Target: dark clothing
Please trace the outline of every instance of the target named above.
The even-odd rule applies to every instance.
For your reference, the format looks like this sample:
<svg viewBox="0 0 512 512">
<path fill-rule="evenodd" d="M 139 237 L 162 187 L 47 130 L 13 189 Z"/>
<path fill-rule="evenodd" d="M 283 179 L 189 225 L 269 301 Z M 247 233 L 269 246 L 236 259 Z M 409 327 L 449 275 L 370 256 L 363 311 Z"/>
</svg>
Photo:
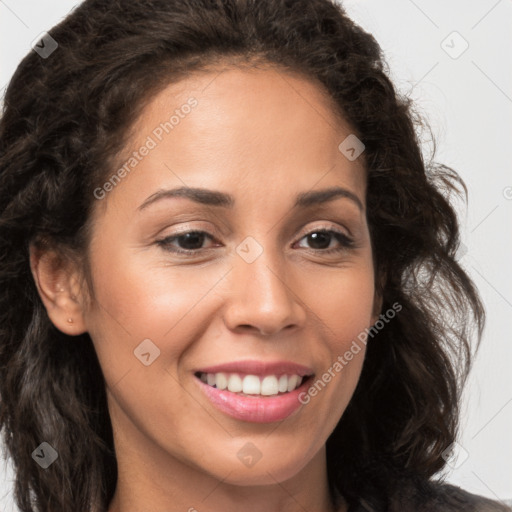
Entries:
<svg viewBox="0 0 512 512">
<path fill-rule="evenodd" d="M 375 508 L 363 500 L 356 506 L 349 507 L 349 512 L 512 512 L 512 507 L 497 500 L 492 500 L 479 495 L 470 493 L 454 485 L 432 481 L 423 483 L 419 485 L 410 485 L 404 484 L 400 489 L 390 500 L 390 506 L 385 510 Z"/>
</svg>

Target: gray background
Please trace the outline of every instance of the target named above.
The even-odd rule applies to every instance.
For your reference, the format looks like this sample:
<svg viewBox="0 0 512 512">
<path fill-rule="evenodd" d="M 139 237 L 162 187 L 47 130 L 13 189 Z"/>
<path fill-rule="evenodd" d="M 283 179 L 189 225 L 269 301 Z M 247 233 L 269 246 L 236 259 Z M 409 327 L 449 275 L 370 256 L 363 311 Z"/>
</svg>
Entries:
<svg viewBox="0 0 512 512">
<path fill-rule="evenodd" d="M 454 168 L 461 174 L 469 189 L 469 205 L 459 205 L 462 222 L 462 233 L 467 252 L 460 252 L 461 261 L 479 287 L 486 305 L 488 318 L 482 345 L 466 389 L 461 437 L 453 459 L 446 472 L 447 480 L 472 492 L 503 500 L 512 500 L 512 374 L 509 370 L 512 360 L 511 326 L 512 308 L 512 274 L 509 270 L 512 252 L 512 175 L 510 168 L 512 157 L 512 75 L 511 71 L 512 27 L 512 0 L 454 0 L 450 2 L 418 0 L 351 0 L 344 2 L 348 14 L 366 30 L 373 34 L 383 49 L 394 81 L 401 92 L 416 100 L 418 109 L 430 119 L 438 145 L 436 160 Z M 29 51 L 33 40 L 63 18 L 78 3 L 71 0 L 0 0 L 0 96 L 21 58 Z M 11 500 L 12 470 L 7 460 L 0 468 L 0 510 L 8 512 L 15 510 Z"/>
</svg>

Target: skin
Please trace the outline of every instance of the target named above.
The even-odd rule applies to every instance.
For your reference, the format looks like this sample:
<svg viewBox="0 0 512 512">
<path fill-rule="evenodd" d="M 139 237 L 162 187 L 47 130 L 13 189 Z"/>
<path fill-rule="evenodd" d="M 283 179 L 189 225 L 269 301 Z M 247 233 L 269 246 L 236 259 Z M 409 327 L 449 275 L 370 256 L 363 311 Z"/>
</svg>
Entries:
<svg viewBox="0 0 512 512">
<path fill-rule="evenodd" d="M 364 347 L 321 392 L 283 421 L 258 424 L 231 418 L 214 407 L 198 388 L 194 369 L 240 359 L 287 360 L 310 366 L 317 377 L 322 375 L 365 329 L 377 321 L 381 304 L 374 287 L 374 270 L 365 206 L 366 177 L 361 157 L 350 162 L 337 147 L 351 132 L 350 127 L 334 115 L 333 107 L 319 85 L 297 75 L 273 69 L 229 69 L 199 73 L 167 87 L 144 108 L 127 147 L 127 155 L 141 146 L 152 131 L 193 95 L 199 104 L 173 128 L 103 200 L 95 200 L 93 237 L 88 251 L 94 288 L 89 294 L 80 283 L 80 269 L 49 251 L 41 253 L 31 248 L 31 266 L 39 292 L 54 325 L 71 336 L 89 332 L 105 376 L 119 470 L 118 484 L 108 512 L 238 511 L 242 503 L 247 512 L 335 511 L 327 485 L 325 442 L 348 404 L 358 380 L 364 357 Z M 185 198 L 162 199 L 139 211 L 139 206 L 157 190 L 185 186 L 220 190 L 235 197 L 233 209 L 201 205 Z M 344 196 L 311 208 L 292 208 L 297 193 L 340 186 L 357 195 L 364 209 Z M 211 235 L 193 245 L 182 238 L 168 244 L 175 249 L 196 248 L 197 256 L 177 256 L 155 242 L 176 233 L 177 229 L 204 231 Z M 345 248 L 333 235 L 318 247 L 307 235 L 322 228 L 338 230 L 353 239 L 355 247 Z M 133 355 L 138 344 L 149 337 L 161 353 L 148 367 Z M 264 250 L 256 260 L 249 264 L 235 250 L 250 235 Z M 236 453 L 250 441 L 263 456 L 255 465 L 246 468 Z M 340 248 L 338 253 L 325 254 L 327 248 Z"/>
</svg>

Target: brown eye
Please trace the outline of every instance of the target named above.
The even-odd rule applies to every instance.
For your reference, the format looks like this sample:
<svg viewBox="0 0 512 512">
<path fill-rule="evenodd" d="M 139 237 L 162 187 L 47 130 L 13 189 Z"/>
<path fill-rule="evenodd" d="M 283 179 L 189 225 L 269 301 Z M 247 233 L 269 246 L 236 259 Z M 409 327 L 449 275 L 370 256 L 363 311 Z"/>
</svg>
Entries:
<svg viewBox="0 0 512 512">
<path fill-rule="evenodd" d="M 202 246 L 206 238 L 213 240 L 213 237 L 205 231 L 199 231 L 195 230 L 181 233 L 176 235 L 169 236 L 163 239 L 157 241 L 157 244 L 166 250 L 172 252 L 186 254 L 194 254 L 204 249 Z M 178 247 L 171 245 L 175 242 L 177 242 Z"/>
<path fill-rule="evenodd" d="M 331 253 L 340 252 L 352 247 L 354 242 L 349 237 L 342 233 L 331 229 L 317 229 L 305 235 L 302 239 L 307 239 L 308 242 L 313 250 L 320 251 L 327 254 Z M 341 247 L 328 248 L 333 240 L 336 240 Z"/>
</svg>

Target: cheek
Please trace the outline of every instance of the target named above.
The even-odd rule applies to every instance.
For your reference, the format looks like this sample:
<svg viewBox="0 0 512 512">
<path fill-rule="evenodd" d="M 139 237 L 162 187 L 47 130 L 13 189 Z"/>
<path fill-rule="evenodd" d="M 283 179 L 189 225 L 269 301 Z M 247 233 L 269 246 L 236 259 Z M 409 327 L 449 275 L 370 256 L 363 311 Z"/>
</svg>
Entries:
<svg viewBox="0 0 512 512">
<path fill-rule="evenodd" d="M 213 305 L 206 295 L 209 290 L 213 290 L 225 271 L 219 267 L 201 270 L 192 266 L 165 266 L 162 258 L 157 262 L 142 251 L 139 255 L 116 254 L 115 246 L 97 253 L 92 262 L 95 297 L 95 305 L 88 319 L 88 328 L 99 355 L 114 378 L 134 365 L 139 365 L 133 352 L 144 340 L 150 339 L 160 351 L 158 358 L 168 366 L 174 364 L 192 342 L 200 337 L 204 329 L 208 329 L 207 320 L 211 318 Z"/>
<path fill-rule="evenodd" d="M 316 376 L 308 394 L 311 400 L 319 404 L 326 399 L 330 403 L 331 411 L 327 423 L 333 428 L 349 402 L 360 376 L 366 351 L 366 334 L 372 325 L 374 302 L 374 293 L 373 266 L 363 264 L 327 274 L 318 274 L 316 280 L 316 290 L 311 289 L 302 296 L 308 296 L 308 306 L 316 313 L 317 331 L 321 332 L 325 345 L 318 350 L 322 352 L 323 372 Z"/>
<path fill-rule="evenodd" d="M 97 255 L 92 265 L 96 305 L 89 319 L 89 331 L 94 343 L 111 397 L 117 406 L 111 408 L 112 419 L 126 426 L 131 421 L 137 423 L 140 430 L 145 432 L 147 417 L 160 418 L 161 421 L 152 421 L 152 430 L 164 429 L 162 435 L 168 436 L 168 429 L 179 430 L 184 418 L 202 417 L 202 411 L 193 404 L 187 409 L 182 387 L 178 379 L 176 368 L 195 340 L 200 339 L 207 326 L 206 320 L 211 318 L 211 313 L 205 311 L 209 301 L 201 300 L 219 279 L 219 270 L 213 272 L 199 271 L 191 267 L 167 267 L 148 264 L 147 256 L 121 258 L 113 249 Z"/>
<path fill-rule="evenodd" d="M 303 295 L 307 298 L 308 306 L 316 315 L 320 323 L 320 329 L 324 325 L 326 339 L 330 340 L 331 347 L 337 351 L 343 350 L 348 344 L 367 328 L 371 326 L 374 306 L 374 283 L 373 266 L 363 263 L 331 272 L 319 271 L 314 279 L 308 280 Z"/>
</svg>

